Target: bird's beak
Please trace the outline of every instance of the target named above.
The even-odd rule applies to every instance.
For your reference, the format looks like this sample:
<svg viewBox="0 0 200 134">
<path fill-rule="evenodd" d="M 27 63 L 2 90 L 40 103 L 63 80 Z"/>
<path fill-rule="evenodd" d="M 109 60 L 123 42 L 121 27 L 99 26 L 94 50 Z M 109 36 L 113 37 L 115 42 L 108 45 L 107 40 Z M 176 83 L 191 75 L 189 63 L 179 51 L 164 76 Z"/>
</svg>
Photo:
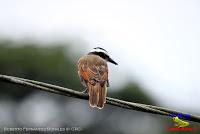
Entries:
<svg viewBox="0 0 200 134">
<path fill-rule="evenodd" d="M 113 64 L 118 65 L 118 63 L 117 63 L 112 59 L 109 57 L 108 60 L 108 62 L 113 63 Z"/>
</svg>

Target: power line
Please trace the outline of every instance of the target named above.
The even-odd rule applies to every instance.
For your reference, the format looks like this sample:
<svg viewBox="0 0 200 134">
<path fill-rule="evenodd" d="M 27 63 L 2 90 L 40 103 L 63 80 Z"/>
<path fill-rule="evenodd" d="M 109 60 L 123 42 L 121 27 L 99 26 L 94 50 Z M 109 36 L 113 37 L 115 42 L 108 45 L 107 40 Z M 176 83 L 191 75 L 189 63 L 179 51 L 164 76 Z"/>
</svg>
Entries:
<svg viewBox="0 0 200 134">
<path fill-rule="evenodd" d="M 26 86 L 38 89 L 44 91 L 62 95 L 76 98 L 88 100 L 88 95 L 84 93 L 67 88 L 62 87 L 55 85 L 49 84 L 42 82 L 26 79 L 12 76 L 4 75 L 0 75 L 0 80 L 9 83 L 17 84 L 19 85 Z M 177 114 L 184 115 L 191 115 L 186 118 L 183 116 L 182 118 L 186 120 L 200 123 L 200 116 L 198 116 L 182 112 L 161 107 L 150 105 L 143 104 L 139 103 L 135 103 L 121 100 L 113 98 L 107 97 L 106 99 L 106 103 L 110 105 L 112 105 L 123 108 L 127 109 L 140 111 L 148 113 L 163 115 L 167 116 L 172 117 L 171 115 Z"/>
</svg>

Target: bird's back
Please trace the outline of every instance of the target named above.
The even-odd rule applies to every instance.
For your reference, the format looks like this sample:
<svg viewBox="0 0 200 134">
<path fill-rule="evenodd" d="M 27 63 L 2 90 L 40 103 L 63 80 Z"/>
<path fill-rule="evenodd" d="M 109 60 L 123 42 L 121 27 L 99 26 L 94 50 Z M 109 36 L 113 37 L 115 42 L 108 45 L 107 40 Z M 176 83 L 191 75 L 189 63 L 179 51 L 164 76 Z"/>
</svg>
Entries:
<svg viewBox="0 0 200 134">
<path fill-rule="evenodd" d="M 86 55 L 84 56 L 83 56 L 79 59 L 78 64 L 81 63 L 86 63 L 86 61 L 89 66 L 98 65 L 96 66 L 100 65 L 104 65 L 107 66 L 107 63 L 104 59 L 97 55 Z"/>
<path fill-rule="evenodd" d="M 105 101 L 106 103 L 106 99 L 108 80 L 108 70 L 107 63 L 104 59 L 99 56 L 95 55 L 88 55 L 81 57 L 78 62 L 78 73 L 82 82 L 83 85 L 87 87 L 88 92 L 89 96 L 89 100 L 90 106 L 94 107 L 103 108 Z"/>
</svg>

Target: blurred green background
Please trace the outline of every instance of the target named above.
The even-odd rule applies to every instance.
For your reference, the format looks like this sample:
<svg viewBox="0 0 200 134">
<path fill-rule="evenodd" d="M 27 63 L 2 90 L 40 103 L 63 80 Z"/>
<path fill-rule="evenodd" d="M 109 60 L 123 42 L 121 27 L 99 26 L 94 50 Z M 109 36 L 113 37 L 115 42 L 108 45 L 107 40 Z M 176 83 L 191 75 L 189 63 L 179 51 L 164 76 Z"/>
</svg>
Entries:
<svg viewBox="0 0 200 134">
<path fill-rule="evenodd" d="M 107 105 L 101 110 L 90 108 L 87 101 L 49 93 L 37 90 L 32 88 L 20 86 L 2 82 L 0 80 L 0 123 L 1 133 L 10 133 L 2 130 L 10 127 L 30 127 L 71 128 L 75 127 L 80 128 L 79 131 L 67 131 L 67 133 L 75 133 L 86 134 L 91 133 L 95 134 L 106 133 L 124 134 L 133 133 L 137 134 L 148 133 L 154 134 L 165 133 L 172 133 L 165 130 L 165 126 L 173 126 L 172 119 L 162 116 L 129 110 Z M 77 73 L 77 68 L 76 64 L 79 57 L 85 53 L 71 51 L 77 47 L 77 45 L 70 42 L 50 44 L 44 46 L 37 42 L 31 41 L 23 41 L 1 40 L 0 43 L 0 74 L 3 74 L 20 77 L 50 83 L 80 91 L 84 89 L 80 83 Z M 119 90 L 108 90 L 108 96 L 130 101 L 155 105 L 159 105 L 159 102 L 156 102 L 146 94 L 136 82 L 133 81 L 127 84 Z M 45 132 L 36 132 L 40 134 Z"/>
</svg>

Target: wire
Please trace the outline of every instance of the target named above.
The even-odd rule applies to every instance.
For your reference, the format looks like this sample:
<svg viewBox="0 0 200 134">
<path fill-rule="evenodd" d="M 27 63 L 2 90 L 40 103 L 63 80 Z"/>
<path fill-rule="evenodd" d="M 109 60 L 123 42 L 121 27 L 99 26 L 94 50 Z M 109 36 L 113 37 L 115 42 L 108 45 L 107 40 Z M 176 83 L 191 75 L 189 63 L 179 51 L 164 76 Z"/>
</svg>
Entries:
<svg viewBox="0 0 200 134">
<path fill-rule="evenodd" d="M 55 85 L 49 84 L 42 82 L 17 77 L 5 75 L 0 75 L 0 80 L 6 82 L 34 88 L 44 91 L 62 95 L 72 97 L 81 99 L 88 100 L 88 95 L 84 93 L 67 88 L 62 87 Z M 200 123 L 200 116 L 198 116 L 182 112 L 161 107 L 150 105 L 143 104 L 139 103 L 135 103 L 121 100 L 113 98 L 108 97 L 107 96 L 106 101 L 107 104 L 123 108 L 133 110 L 135 110 L 148 113 L 157 114 L 171 117 L 172 114 L 184 114 L 191 115 L 186 118 L 183 117 L 183 119 L 190 121 L 196 122 Z"/>
</svg>

